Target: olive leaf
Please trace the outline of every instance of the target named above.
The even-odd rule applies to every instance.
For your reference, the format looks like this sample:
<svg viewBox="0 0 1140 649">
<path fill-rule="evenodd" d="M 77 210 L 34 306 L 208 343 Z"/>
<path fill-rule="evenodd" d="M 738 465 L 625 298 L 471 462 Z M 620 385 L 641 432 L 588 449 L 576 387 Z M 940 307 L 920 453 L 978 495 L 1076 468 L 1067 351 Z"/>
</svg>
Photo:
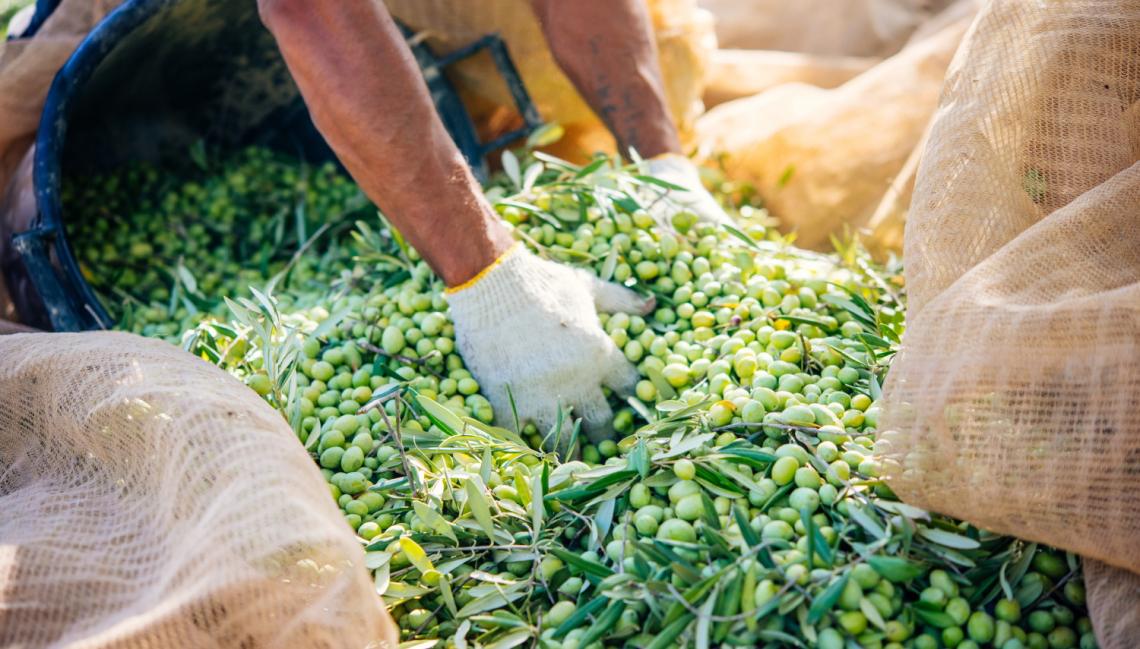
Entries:
<svg viewBox="0 0 1140 649">
<path fill-rule="evenodd" d="M 501 157 L 503 169 L 514 185 L 521 188 L 522 184 L 520 173 L 520 168 L 518 158 L 509 150 L 504 150 Z"/>
<path fill-rule="evenodd" d="M 422 573 L 426 573 L 430 571 L 434 571 L 434 567 L 432 563 L 428 558 L 422 547 L 410 538 L 405 537 L 400 539 L 398 543 L 406 556 L 413 566 Z"/>
<path fill-rule="evenodd" d="M 414 510 L 423 522 L 435 530 L 440 534 L 448 538 L 458 545 L 458 539 L 448 523 L 436 510 L 420 502 L 413 502 L 412 505 Z"/>
<path fill-rule="evenodd" d="M 924 572 L 923 568 L 901 557 L 894 557 L 873 555 L 866 558 L 867 563 L 872 566 L 879 575 L 891 582 L 898 583 L 904 583 L 915 579 Z"/>
<path fill-rule="evenodd" d="M 809 623 L 814 624 L 818 622 L 829 612 L 833 609 L 844 589 L 850 577 L 850 571 L 845 571 L 839 578 L 834 580 L 822 591 L 815 597 L 809 609 L 807 619 Z"/>
<path fill-rule="evenodd" d="M 969 550 L 978 548 L 981 544 L 976 540 L 963 536 L 938 529 L 923 527 L 918 530 L 918 535 L 927 540 L 949 548 Z"/>
<path fill-rule="evenodd" d="M 467 504 L 474 517 L 485 533 L 490 543 L 496 543 L 495 526 L 491 514 L 489 505 L 484 494 L 484 489 L 482 481 L 478 476 L 473 476 L 465 482 L 464 487 L 467 497 Z"/>
<path fill-rule="evenodd" d="M 571 631 L 579 627 L 592 615 L 606 606 L 609 602 L 608 598 L 597 597 L 578 609 L 573 613 L 560 625 L 555 630 L 552 636 L 556 641 L 564 637 Z"/>
<path fill-rule="evenodd" d="M 440 405 L 434 401 L 418 394 L 415 398 L 415 402 L 432 422 L 447 434 L 452 435 L 457 434 L 465 429 L 463 422 L 450 410 Z"/>
</svg>

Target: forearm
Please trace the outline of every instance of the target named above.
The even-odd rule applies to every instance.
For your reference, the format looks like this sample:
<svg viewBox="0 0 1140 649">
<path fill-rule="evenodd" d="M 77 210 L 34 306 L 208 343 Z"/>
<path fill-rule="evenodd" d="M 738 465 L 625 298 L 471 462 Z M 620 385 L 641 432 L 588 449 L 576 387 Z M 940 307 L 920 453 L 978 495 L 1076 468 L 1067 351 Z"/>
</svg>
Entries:
<svg viewBox="0 0 1140 649">
<path fill-rule="evenodd" d="M 453 143 L 435 110 L 414 58 L 380 0 L 258 0 L 262 19 L 273 34 L 318 128 L 353 178 L 449 286 L 463 283 L 491 264 L 513 241 L 485 199 L 466 162 Z"/>
<path fill-rule="evenodd" d="M 617 139 L 620 151 L 625 156 L 631 147 L 646 158 L 666 153 L 681 153 L 681 148 L 668 107 L 658 61 L 655 38 L 643 0 L 532 0 L 551 50 L 558 64 Z"/>
</svg>

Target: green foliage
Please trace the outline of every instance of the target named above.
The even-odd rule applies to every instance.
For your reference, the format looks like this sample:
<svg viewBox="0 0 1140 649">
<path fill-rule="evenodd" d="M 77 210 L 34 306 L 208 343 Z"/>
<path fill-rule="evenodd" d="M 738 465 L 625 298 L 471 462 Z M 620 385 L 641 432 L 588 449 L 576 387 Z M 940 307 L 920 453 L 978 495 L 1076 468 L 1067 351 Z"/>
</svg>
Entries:
<svg viewBox="0 0 1140 649">
<path fill-rule="evenodd" d="M 330 491 L 366 549 L 366 564 L 410 646 L 570 649 L 629 646 L 887 647 L 926 646 L 987 633 L 989 644 L 1034 625 L 1086 630 L 1079 565 L 1048 550 L 899 503 L 886 478 L 892 470 L 877 429 L 882 382 L 906 328 L 900 264 L 878 266 L 853 242 L 839 242 L 834 256 L 799 250 L 771 230 L 771 219 L 756 205 L 742 205 L 736 228 L 697 223 L 678 205 L 669 225 L 658 224 L 649 208 L 670 203 L 669 186 L 607 156 L 581 166 L 526 151 L 504 154 L 504 170 L 485 191 L 516 237 L 537 253 L 656 297 L 653 315 L 605 314 L 599 323 L 636 366 L 642 379 L 633 397 L 611 396 L 619 440 L 579 448 L 577 426 L 563 447 L 560 425 L 543 432 L 505 412 L 498 420 L 457 353 L 443 286 L 389 223 L 357 205 L 352 184 L 256 150 L 216 163 L 199 151 L 184 183 L 176 173 L 154 169 L 104 177 L 71 194 L 91 216 L 109 215 L 109 226 L 83 225 L 80 256 L 104 272 L 95 286 L 122 311 L 124 328 L 169 338 L 243 379 L 283 414 L 327 477 Z M 165 239 L 145 225 L 149 218 L 174 231 L 204 227 L 208 235 Z M 143 228 L 153 255 L 131 255 L 133 227 Z M 1002 620 L 996 625 L 986 611 L 1001 597 Z M 127 200 L 123 187 L 147 188 Z M 252 196 L 257 186 L 276 198 Z M 228 242 L 239 229 L 248 240 Z"/>
</svg>

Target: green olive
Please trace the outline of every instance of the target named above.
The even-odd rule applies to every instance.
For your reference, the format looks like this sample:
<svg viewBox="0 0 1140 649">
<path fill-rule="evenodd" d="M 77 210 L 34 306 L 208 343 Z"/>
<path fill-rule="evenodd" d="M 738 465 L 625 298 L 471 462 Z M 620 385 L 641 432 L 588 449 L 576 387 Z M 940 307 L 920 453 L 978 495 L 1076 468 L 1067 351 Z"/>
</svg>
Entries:
<svg viewBox="0 0 1140 649">
<path fill-rule="evenodd" d="M 793 457 L 782 457 L 773 464 L 771 472 L 772 479 L 780 486 L 791 483 L 795 479 L 796 472 L 799 468 L 799 462 Z"/>
<path fill-rule="evenodd" d="M 691 543 L 696 541 L 696 532 L 691 524 L 678 518 L 674 518 L 663 521 L 656 532 L 656 538 L 662 540 L 677 541 L 682 542 Z"/>
<path fill-rule="evenodd" d="M 691 521 L 697 520 L 704 513 L 704 508 L 702 496 L 698 494 L 693 494 L 681 499 L 675 506 L 676 515 L 682 520 Z"/>
</svg>

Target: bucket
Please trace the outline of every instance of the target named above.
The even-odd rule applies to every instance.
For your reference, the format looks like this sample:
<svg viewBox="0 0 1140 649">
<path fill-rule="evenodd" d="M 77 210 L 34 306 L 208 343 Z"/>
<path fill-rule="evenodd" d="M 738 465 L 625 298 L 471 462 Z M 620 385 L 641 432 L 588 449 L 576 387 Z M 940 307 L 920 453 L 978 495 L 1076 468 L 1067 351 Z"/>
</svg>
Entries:
<svg viewBox="0 0 1140 649">
<path fill-rule="evenodd" d="M 256 145 L 287 153 L 316 165 L 336 158 L 318 132 L 269 31 L 262 25 L 255 0 L 127 0 L 90 32 L 57 75 L 48 94 L 36 140 L 33 179 L 37 214 L 26 231 L 13 234 L 11 244 L 19 254 L 7 256 L 3 272 L 22 322 L 53 331 L 78 331 L 110 328 L 115 325 L 83 277 L 69 244 L 65 225 L 68 217 L 61 202 L 61 184 L 67 176 L 105 171 L 131 161 L 159 162 L 170 156 L 183 156 L 190 145 L 201 140 L 221 152 Z M 439 59 L 409 31 L 401 26 L 420 66 L 437 110 L 451 135 L 479 178 L 486 178 L 484 155 L 532 132 L 542 123 L 500 39 L 493 34 Z M 526 125 L 489 143 L 479 142 L 472 122 L 445 72 L 446 66 L 487 49 L 507 84 Z"/>
</svg>

